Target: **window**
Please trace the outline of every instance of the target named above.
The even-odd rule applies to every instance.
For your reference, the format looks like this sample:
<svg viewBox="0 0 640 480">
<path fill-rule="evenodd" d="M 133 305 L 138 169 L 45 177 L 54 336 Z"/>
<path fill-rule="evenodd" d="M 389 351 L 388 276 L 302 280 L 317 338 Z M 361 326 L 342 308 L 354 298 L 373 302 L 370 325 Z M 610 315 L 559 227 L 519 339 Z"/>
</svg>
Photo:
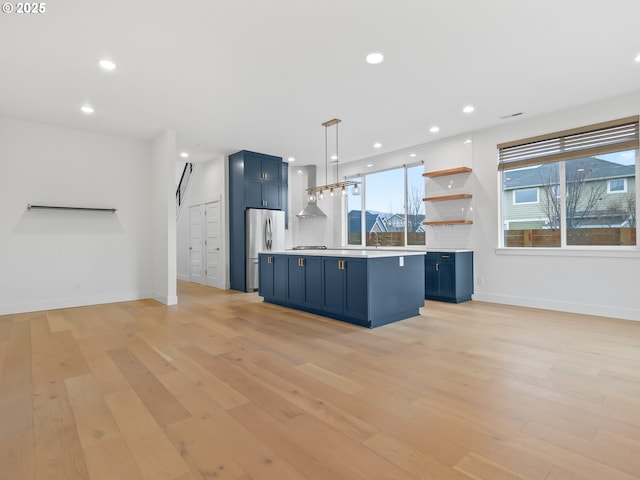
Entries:
<svg viewBox="0 0 640 480">
<path fill-rule="evenodd" d="M 425 236 L 423 228 L 424 214 L 424 190 L 423 165 L 409 166 L 377 172 L 353 179 L 362 182 L 360 191 L 354 192 L 350 188 L 347 198 L 347 245 L 388 246 L 425 245 Z M 364 219 L 361 217 L 364 210 Z"/>
<path fill-rule="evenodd" d="M 425 180 L 423 176 L 424 168 L 422 164 L 406 168 L 407 186 L 406 196 L 407 214 L 407 245 L 425 245 L 425 233 L 423 223 L 425 219 L 425 205 L 423 199 L 425 195 Z"/>
<path fill-rule="evenodd" d="M 627 191 L 627 178 L 618 178 L 609 180 L 608 185 L 607 193 L 623 193 Z"/>
<path fill-rule="evenodd" d="M 538 188 L 525 188 L 521 189 L 513 190 L 513 204 L 523 204 L 538 203 Z"/>
<path fill-rule="evenodd" d="M 362 209 L 362 191 L 364 187 L 361 176 L 351 179 L 360 183 L 358 188 L 353 187 L 353 186 L 348 189 L 347 202 L 347 245 L 362 245 L 362 229 L 361 225 L 362 219 L 361 215 Z"/>
<path fill-rule="evenodd" d="M 503 241 L 505 247 L 544 247 L 636 245 L 636 207 L 635 174 L 639 140 L 637 116 L 615 121 L 498 145 L 502 183 L 502 209 Z"/>
</svg>

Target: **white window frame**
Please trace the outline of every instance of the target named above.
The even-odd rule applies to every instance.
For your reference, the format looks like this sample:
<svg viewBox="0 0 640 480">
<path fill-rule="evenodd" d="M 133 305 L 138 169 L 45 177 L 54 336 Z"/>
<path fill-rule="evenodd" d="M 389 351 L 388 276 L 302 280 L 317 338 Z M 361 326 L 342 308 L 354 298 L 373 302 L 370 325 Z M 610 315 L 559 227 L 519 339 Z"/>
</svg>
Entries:
<svg viewBox="0 0 640 480">
<path fill-rule="evenodd" d="M 365 174 L 356 174 L 344 178 L 348 179 L 361 178 L 360 192 L 361 198 L 361 242 L 360 246 L 366 247 L 366 200 L 366 176 L 373 174 L 392 170 L 403 169 L 403 177 L 404 191 L 403 204 L 404 226 L 404 248 L 419 247 L 418 245 L 408 245 L 408 233 L 407 229 L 408 221 L 408 169 L 425 164 L 421 161 L 412 163 L 394 167 L 387 168 L 375 171 L 370 171 Z M 342 229 L 346 232 L 343 236 L 343 244 L 352 247 L 357 245 L 351 244 L 347 245 L 348 237 L 348 224 L 347 227 Z M 343 214 L 346 224 L 348 221 L 348 211 L 347 200 L 343 204 Z M 425 243 L 426 241 L 426 233 L 425 235 Z"/>
<path fill-rule="evenodd" d="M 607 185 L 607 194 L 626 193 L 627 191 L 627 178 L 614 178 L 616 179 L 612 179 L 608 180 Z M 616 181 L 618 180 L 622 180 L 623 182 L 623 189 L 621 190 L 612 190 L 611 187 L 611 183 L 612 181 Z"/>
<path fill-rule="evenodd" d="M 518 189 L 513 189 L 513 194 L 512 199 L 513 205 L 521 205 L 534 204 L 538 204 L 540 199 L 539 191 L 539 187 L 528 187 L 530 188 Z M 535 190 L 536 192 L 536 201 L 521 202 L 517 202 L 516 199 L 516 192 L 519 191 L 523 191 L 526 190 Z"/>
</svg>

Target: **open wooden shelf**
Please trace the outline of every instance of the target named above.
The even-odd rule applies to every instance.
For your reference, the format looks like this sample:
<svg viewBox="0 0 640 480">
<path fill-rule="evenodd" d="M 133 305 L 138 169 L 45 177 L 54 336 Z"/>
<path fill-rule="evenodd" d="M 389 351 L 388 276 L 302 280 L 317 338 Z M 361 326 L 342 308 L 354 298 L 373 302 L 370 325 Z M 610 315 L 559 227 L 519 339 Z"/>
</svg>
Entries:
<svg viewBox="0 0 640 480">
<path fill-rule="evenodd" d="M 423 201 L 445 201 L 449 200 L 468 199 L 472 198 L 472 194 L 453 194 L 455 195 L 436 196 L 423 198 Z"/>
<path fill-rule="evenodd" d="M 446 220 L 442 221 L 426 221 L 422 223 L 425 225 L 463 225 L 461 224 L 468 225 L 473 224 L 473 221 L 469 220 Z"/>
<path fill-rule="evenodd" d="M 473 170 L 469 167 L 458 167 L 452 169 L 442 170 L 422 173 L 424 177 L 437 177 L 442 176 L 453 175 L 463 173 L 469 173 Z"/>
</svg>

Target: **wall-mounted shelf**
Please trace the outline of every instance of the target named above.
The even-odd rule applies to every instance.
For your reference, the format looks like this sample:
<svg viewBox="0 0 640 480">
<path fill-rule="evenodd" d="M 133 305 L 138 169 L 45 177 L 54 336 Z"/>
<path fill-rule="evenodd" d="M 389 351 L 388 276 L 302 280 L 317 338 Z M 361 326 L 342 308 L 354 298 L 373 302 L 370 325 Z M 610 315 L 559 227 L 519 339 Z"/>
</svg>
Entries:
<svg viewBox="0 0 640 480">
<path fill-rule="evenodd" d="M 36 205 L 28 204 L 27 207 L 28 210 L 37 209 L 46 209 L 63 210 L 86 211 L 91 211 L 108 212 L 115 213 L 118 209 L 112 208 L 83 207 L 62 206 L 40 205 Z"/>
<path fill-rule="evenodd" d="M 443 176 L 452 175 L 463 173 L 469 173 L 473 170 L 469 167 L 459 167 L 451 169 L 443 170 L 422 173 L 424 177 L 430 177 L 430 178 Z"/>
<path fill-rule="evenodd" d="M 423 201 L 427 202 L 428 201 L 434 202 L 435 201 L 445 201 L 452 200 L 467 199 L 471 199 L 473 195 L 469 194 L 455 194 L 453 195 L 449 195 L 429 197 L 423 198 Z"/>
<path fill-rule="evenodd" d="M 426 221 L 422 223 L 425 225 L 468 225 L 473 224 L 473 221 L 469 220 L 445 220 L 441 221 Z"/>
<path fill-rule="evenodd" d="M 460 174 L 467 174 L 473 171 L 470 167 L 455 167 L 457 168 L 427 172 L 422 175 L 429 178 L 450 176 Z M 443 202 L 455 200 L 465 200 L 472 199 L 472 193 L 454 193 L 456 194 L 441 195 L 422 198 L 424 202 Z M 469 225 L 473 224 L 473 220 L 459 219 L 450 220 L 424 221 L 422 225 Z M 458 216 L 448 208 L 443 206 L 440 210 L 440 217 L 446 217 L 450 215 Z M 438 185 L 439 181 L 433 181 L 434 185 Z M 449 182 L 449 188 L 454 182 Z M 436 188 L 442 191 L 442 187 Z M 427 191 L 431 190 L 427 187 Z M 430 184 L 431 181 L 426 182 Z"/>
</svg>

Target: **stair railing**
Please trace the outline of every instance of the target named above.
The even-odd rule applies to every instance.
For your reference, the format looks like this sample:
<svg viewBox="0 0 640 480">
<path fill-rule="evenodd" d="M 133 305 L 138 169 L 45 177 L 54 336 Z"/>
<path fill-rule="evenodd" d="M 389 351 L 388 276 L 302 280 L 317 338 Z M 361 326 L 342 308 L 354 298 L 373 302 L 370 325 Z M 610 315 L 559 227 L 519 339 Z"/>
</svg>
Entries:
<svg viewBox="0 0 640 480">
<path fill-rule="evenodd" d="M 186 163 L 179 183 L 176 192 L 176 216 L 178 216 L 182 204 L 185 198 L 187 189 L 194 167 L 194 163 Z"/>
</svg>

